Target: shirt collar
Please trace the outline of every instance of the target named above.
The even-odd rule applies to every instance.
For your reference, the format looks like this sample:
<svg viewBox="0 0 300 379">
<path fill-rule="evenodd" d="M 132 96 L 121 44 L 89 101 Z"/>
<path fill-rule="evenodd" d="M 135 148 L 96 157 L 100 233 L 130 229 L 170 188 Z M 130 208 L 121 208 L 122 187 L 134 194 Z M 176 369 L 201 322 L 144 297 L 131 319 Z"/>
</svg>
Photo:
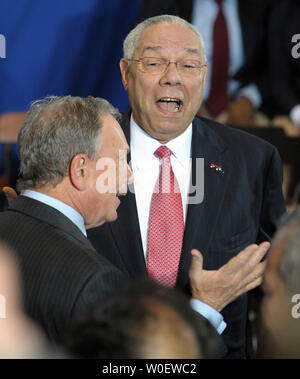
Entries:
<svg viewBox="0 0 300 379">
<path fill-rule="evenodd" d="M 81 231 L 85 236 L 87 236 L 83 216 L 73 208 L 66 204 L 54 198 L 37 191 L 31 190 L 26 189 L 22 195 L 34 199 L 54 208 L 59 211 L 72 221 Z"/>
<path fill-rule="evenodd" d="M 160 142 L 153 138 L 148 134 L 140 127 L 136 123 L 131 115 L 130 125 L 131 129 L 131 151 L 134 151 L 135 158 L 133 163 L 137 169 L 145 164 L 149 164 L 149 158 L 154 156 L 155 150 L 160 146 L 161 146 Z M 165 144 L 172 152 L 174 156 L 178 161 L 182 167 L 185 167 L 186 162 L 191 156 L 192 127 L 192 122 L 184 132 L 177 137 L 171 140 Z"/>
</svg>

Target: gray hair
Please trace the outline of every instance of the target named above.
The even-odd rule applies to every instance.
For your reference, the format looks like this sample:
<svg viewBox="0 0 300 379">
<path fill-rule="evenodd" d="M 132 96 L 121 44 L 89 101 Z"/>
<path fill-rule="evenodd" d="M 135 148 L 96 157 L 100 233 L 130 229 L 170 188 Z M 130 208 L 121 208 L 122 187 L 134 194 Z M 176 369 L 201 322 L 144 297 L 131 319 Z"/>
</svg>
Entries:
<svg viewBox="0 0 300 379">
<path fill-rule="evenodd" d="M 140 38 L 143 31 L 148 27 L 155 24 L 166 23 L 176 24 L 187 27 L 193 31 L 197 36 L 199 38 L 201 49 L 203 53 L 204 60 L 206 61 L 205 53 L 205 49 L 203 39 L 201 35 L 196 27 L 185 20 L 177 16 L 171 15 L 162 15 L 149 18 L 140 23 L 132 30 L 130 32 L 125 39 L 123 45 L 123 55 L 126 60 L 132 59 L 133 55 L 139 44 Z"/>
<path fill-rule="evenodd" d="M 121 118 L 118 110 L 111 105 L 104 99 L 91 97 L 84 98 L 68 96 L 61 97 L 49 96 L 44 99 L 35 101 L 32 105 L 27 117 L 22 126 L 18 136 L 18 144 L 20 160 L 20 173 L 18 183 L 18 189 L 21 190 L 28 188 L 36 188 L 50 184 L 54 186 L 58 184 L 68 173 L 70 163 L 73 157 L 79 153 L 84 153 L 91 159 L 96 159 L 96 154 L 100 141 L 102 126 L 102 117 L 109 114 L 117 119 Z"/>
<path fill-rule="evenodd" d="M 288 240 L 284 248 L 280 261 L 279 269 L 282 276 L 285 282 L 288 297 L 300 292 L 300 207 L 282 219 L 280 225 L 280 229 L 279 234 L 284 238 Z"/>
</svg>

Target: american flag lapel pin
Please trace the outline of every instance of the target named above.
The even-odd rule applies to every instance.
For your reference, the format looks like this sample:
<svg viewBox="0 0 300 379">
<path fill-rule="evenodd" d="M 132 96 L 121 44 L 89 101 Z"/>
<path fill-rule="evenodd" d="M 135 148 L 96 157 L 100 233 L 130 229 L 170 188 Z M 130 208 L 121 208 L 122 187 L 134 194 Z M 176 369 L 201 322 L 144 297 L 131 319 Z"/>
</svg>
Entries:
<svg viewBox="0 0 300 379">
<path fill-rule="evenodd" d="M 215 171 L 220 172 L 218 173 L 224 174 L 224 172 L 221 166 L 217 165 L 214 163 L 210 163 L 210 168 L 215 169 Z"/>
</svg>

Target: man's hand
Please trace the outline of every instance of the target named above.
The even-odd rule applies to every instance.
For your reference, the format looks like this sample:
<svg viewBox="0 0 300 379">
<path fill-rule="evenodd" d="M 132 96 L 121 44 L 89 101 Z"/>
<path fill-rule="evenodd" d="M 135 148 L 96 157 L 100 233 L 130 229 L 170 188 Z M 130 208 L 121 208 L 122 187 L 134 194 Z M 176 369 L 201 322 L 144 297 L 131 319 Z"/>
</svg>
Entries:
<svg viewBox="0 0 300 379">
<path fill-rule="evenodd" d="M 254 109 L 251 102 L 247 97 L 243 96 L 242 96 L 230 106 L 227 117 L 226 123 L 234 125 L 249 126 L 254 125 Z"/>
<path fill-rule="evenodd" d="M 3 189 L 2 190 L 5 195 L 9 205 L 11 205 L 16 198 L 17 198 L 17 194 L 15 190 L 13 188 L 9 187 L 3 187 Z"/>
<path fill-rule="evenodd" d="M 195 249 L 191 250 L 192 260 L 189 275 L 192 292 L 193 297 L 204 302 L 219 312 L 227 305 L 233 301 L 239 296 L 258 286 L 262 283 L 264 273 L 266 266 L 266 260 L 261 261 L 267 252 L 270 246 L 270 242 L 264 242 L 259 245 L 253 244 L 248 246 L 218 270 L 203 270 L 203 258 L 201 253 Z"/>
</svg>

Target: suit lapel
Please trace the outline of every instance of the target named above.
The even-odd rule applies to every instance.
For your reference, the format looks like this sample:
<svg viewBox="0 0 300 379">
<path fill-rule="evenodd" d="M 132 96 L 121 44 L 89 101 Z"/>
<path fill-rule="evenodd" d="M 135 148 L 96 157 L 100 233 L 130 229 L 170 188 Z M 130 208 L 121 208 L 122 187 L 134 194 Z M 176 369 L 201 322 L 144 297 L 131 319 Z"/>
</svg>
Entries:
<svg viewBox="0 0 300 379">
<path fill-rule="evenodd" d="M 134 193 L 128 191 L 127 195 L 121 198 L 121 203 L 118 209 L 118 217 L 116 221 L 110 224 L 111 231 L 119 250 L 121 258 L 129 273 L 131 273 L 134 277 L 139 276 L 143 277 L 147 275 L 147 273 L 142 244 L 135 197 Z M 125 113 L 123 117 L 121 124 L 128 143 L 130 147 L 130 113 Z M 128 153 L 128 162 L 131 162 L 131 157 Z"/>
<path fill-rule="evenodd" d="M 190 252 L 192 248 L 197 248 L 202 252 L 204 259 L 204 267 L 209 268 L 207 253 L 210 243 L 215 233 L 215 227 L 219 217 L 224 196 L 230 177 L 228 167 L 223 158 L 223 154 L 226 149 L 226 145 L 204 121 L 199 119 L 195 119 L 193 125 L 192 152 L 192 173 L 191 177 L 193 186 L 200 186 L 204 184 L 204 195 L 201 203 L 193 204 L 189 204 L 188 207 L 182 254 L 179 270 L 177 285 L 181 287 L 184 283 L 188 283 L 188 271 L 190 264 Z M 204 158 L 204 183 L 196 183 L 196 174 L 201 168 L 196 162 L 196 158 Z M 221 167 L 222 171 L 217 170 L 215 166 L 211 167 L 211 163 Z"/>
</svg>

